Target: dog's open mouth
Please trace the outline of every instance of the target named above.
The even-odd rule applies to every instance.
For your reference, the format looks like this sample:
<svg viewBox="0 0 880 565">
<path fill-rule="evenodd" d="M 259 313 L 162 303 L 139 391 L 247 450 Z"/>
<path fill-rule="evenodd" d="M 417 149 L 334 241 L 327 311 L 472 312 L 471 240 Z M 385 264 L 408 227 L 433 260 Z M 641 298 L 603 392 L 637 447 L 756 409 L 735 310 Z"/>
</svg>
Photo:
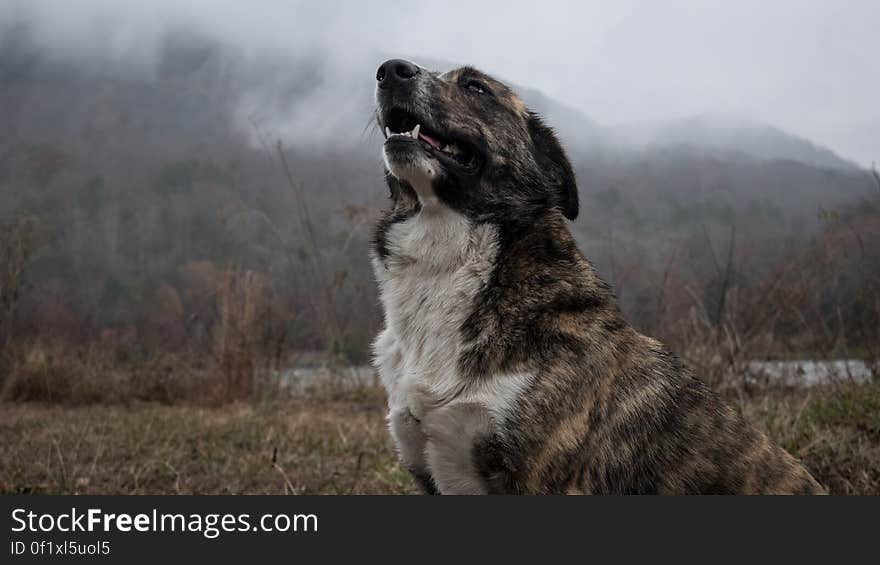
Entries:
<svg viewBox="0 0 880 565">
<path fill-rule="evenodd" d="M 478 151 L 469 143 L 460 139 L 455 139 L 444 135 L 425 125 L 425 120 L 421 120 L 412 114 L 400 108 L 393 108 L 385 115 L 384 124 L 384 133 L 386 140 L 386 144 L 400 142 L 418 142 L 422 149 L 443 162 L 454 165 L 468 171 L 476 170 L 479 166 L 480 161 Z"/>
</svg>

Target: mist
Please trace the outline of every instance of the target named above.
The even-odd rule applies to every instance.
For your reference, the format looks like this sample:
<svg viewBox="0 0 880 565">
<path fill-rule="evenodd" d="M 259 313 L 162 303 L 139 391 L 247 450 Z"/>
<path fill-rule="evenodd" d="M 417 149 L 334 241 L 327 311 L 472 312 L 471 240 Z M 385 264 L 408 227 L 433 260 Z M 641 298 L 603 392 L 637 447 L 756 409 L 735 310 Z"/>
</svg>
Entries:
<svg viewBox="0 0 880 565">
<path fill-rule="evenodd" d="M 870 1 L 832 2 L 686 2 L 651 3 L 647 2 L 550 2 L 538 7 L 532 3 L 490 2 L 411 3 L 388 0 L 344 5 L 268 0 L 255 4 L 198 0 L 183 3 L 161 0 L 145 3 L 108 0 L 84 0 L 73 3 L 47 0 L 11 0 L 0 6 L 2 28 L 23 27 L 36 48 L 52 59 L 98 72 L 151 77 L 160 65 L 163 43 L 169 33 L 191 32 L 221 43 L 254 64 L 277 56 L 306 65 L 314 72 L 314 87 L 294 105 L 278 106 L 273 88 L 251 89 L 238 117 L 257 118 L 284 138 L 301 139 L 296 132 L 336 132 L 352 116 L 360 113 L 367 122 L 374 69 L 384 57 L 401 56 L 416 60 L 471 64 L 523 87 L 533 88 L 576 109 L 598 123 L 611 126 L 661 122 L 697 116 L 721 116 L 763 123 L 812 140 L 865 167 L 880 156 L 880 71 L 880 37 L 877 33 L 880 5 Z M 285 68 L 278 66 L 273 78 L 284 82 Z"/>
</svg>

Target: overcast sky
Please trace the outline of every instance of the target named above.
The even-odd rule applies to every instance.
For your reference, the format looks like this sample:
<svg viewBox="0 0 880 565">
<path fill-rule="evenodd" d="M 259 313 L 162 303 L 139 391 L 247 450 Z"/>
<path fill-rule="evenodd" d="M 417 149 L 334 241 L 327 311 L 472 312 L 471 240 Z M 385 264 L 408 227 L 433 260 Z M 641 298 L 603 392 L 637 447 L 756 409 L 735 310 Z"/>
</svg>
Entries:
<svg viewBox="0 0 880 565">
<path fill-rule="evenodd" d="M 762 121 L 810 139 L 864 165 L 880 160 L 880 0 L 865 0 L 611 1 L 543 2 L 436 1 L 302 2 L 291 0 L 0 0 L 0 21 L 19 16 L 36 23 L 37 39 L 54 52 L 73 59 L 104 57 L 150 65 L 160 38 L 167 26 L 191 25 L 250 50 L 279 49 L 325 57 L 329 66 L 372 76 L 379 52 L 471 63 L 493 74 L 538 89 L 583 111 L 586 115 L 603 124 L 666 120 L 700 114 L 734 115 Z"/>
</svg>

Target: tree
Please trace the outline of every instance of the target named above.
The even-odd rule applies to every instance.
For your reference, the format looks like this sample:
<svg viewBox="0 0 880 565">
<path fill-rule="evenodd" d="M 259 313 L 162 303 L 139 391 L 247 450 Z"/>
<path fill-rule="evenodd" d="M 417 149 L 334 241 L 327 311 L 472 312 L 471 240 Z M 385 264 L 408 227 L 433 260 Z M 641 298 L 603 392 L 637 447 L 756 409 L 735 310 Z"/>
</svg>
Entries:
<svg viewBox="0 0 880 565">
<path fill-rule="evenodd" d="M 0 223 L 0 343 L 6 344 L 11 340 L 15 310 L 20 294 L 24 272 L 26 267 L 35 253 L 42 245 L 44 240 L 42 226 L 38 218 L 31 216 L 24 216 Z"/>
</svg>

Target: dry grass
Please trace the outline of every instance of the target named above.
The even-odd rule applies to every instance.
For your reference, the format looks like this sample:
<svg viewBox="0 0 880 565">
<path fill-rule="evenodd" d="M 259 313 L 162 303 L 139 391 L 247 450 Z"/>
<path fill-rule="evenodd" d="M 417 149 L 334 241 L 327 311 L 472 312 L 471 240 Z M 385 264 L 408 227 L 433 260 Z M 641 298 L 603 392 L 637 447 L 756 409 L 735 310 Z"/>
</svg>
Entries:
<svg viewBox="0 0 880 565">
<path fill-rule="evenodd" d="M 354 493 L 414 493 L 417 489 L 396 461 L 384 423 L 385 395 L 378 389 L 345 390 L 330 387 L 270 403 L 235 403 L 220 407 L 133 402 L 127 404 L 78 406 L 41 403 L 1 403 L 0 413 L 0 493 L 162 494 L 189 493 L 345 494 Z M 880 494 L 880 383 L 807 390 L 770 390 L 737 400 L 746 416 L 797 457 L 835 494 Z"/>
<path fill-rule="evenodd" d="M 834 494 L 861 494 L 880 495 L 880 381 L 865 385 L 849 384 L 831 387 L 802 390 L 767 390 L 744 403 L 743 411 L 747 418 L 761 427 L 775 441 L 801 460 L 818 479 Z"/>
<path fill-rule="evenodd" d="M 0 354 L 0 401 L 56 403 L 70 405 L 114 404 L 136 401 L 170 404 L 196 404 L 204 406 L 218 406 L 236 400 L 253 400 L 277 394 L 277 382 L 262 382 L 249 357 L 225 355 L 217 362 L 211 359 L 200 366 L 191 359 L 172 353 L 156 353 L 145 359 L 121 362 L 110 353 L 97 346 L 72 346 L 57 342 L 35 342 L 6 347 Z"/>
<path fill-rule="evenodd" d="M 397 464 L 384 423 L 384 396 L 375 390 L 347 392 L 327 391 L 270 404 L 236 403 L 218 409 L 186 405 L 170 406 L 153 403 L 77 406 L 36 403 L 2 403 L 0 409 L 0 493 L 159 494 L 311 494 L 410 493 L 416 491 L 407 474 Z"/>
</svg>

